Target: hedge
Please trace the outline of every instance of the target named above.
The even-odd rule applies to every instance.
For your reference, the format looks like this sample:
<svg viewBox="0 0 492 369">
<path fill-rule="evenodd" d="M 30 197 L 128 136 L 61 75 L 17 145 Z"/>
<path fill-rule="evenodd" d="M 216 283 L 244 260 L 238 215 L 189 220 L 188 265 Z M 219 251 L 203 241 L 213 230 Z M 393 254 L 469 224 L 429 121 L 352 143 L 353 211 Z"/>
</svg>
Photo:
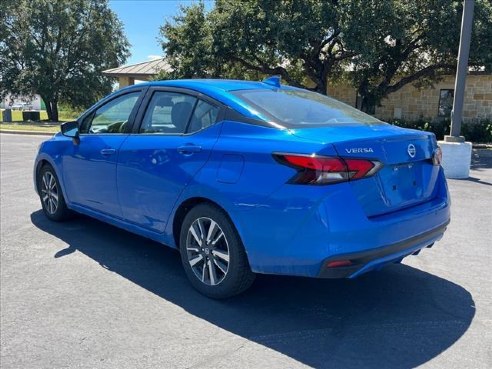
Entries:
<svg viewBox="0 0 492 369">
<path fill-rule="evenodd" d="M 492 143 L 492 120 L 484 120 L 476 122 L 463 123 L 461 129 L 461 134 L 469 141 L 476 143 Z M 435 134 L 438 140 L 442 140 L 445 135 L 449 135 L 450 129 L 450 120 L 446 120 L 430 122 L 422 119 L 422 120 L 413 121 L 397 120 L 388 122 L 399 127 L 415 129 L 432 132 Z"/>
</svg>

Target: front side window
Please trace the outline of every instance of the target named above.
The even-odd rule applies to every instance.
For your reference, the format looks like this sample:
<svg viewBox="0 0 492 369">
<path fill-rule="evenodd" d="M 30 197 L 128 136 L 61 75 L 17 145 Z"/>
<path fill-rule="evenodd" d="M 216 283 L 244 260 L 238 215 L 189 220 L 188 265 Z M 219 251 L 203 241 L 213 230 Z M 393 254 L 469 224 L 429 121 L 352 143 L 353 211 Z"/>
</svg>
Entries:
<svg viewBox="0 0 492 369">
<path fill-rule="evenodd" d="M 324 95 L 300 89 L 288 88 L 281 88 L 283 89 L 271 90 L 260 89 L 254 90 L 239 90 L 231 92 L 240 98 L 253 108 L 263 114 L 288 128 L 318 127 L 326 125 L 358 123 L 367 124 L 381 124 L 382 122 L 375 118 L 339 101 Z"/>
<path fill-rule="evenodd" d="M 192 96 L 180 93 L 161 91 L 156 91 L 152 96 L 146 110 L 139 133 L 154 133 L 177 134 L 181 134 L 185 133 L 186 129 L 194 108 L 197 99 Z"/>
<path fill-rule="evenodd" d="M 137 91 L 120 96 L 108 102 L 100 107 L 83 121 L 81 129 L 81 133 L 99 134 L 116 133 L 124 133 L 131 114 L 140 95 L 140 91 Z"/>
</svg>

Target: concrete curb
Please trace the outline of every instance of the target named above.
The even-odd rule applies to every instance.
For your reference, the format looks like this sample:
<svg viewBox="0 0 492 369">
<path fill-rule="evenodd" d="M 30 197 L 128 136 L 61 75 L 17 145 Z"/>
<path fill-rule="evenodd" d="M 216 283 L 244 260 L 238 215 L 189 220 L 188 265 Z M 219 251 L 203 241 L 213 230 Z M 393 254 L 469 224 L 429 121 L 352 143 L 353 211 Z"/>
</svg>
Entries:
<svg viewBox="0 0 492 369">
<path fill-rule="evenodd" d="M 4 134 L 4 133 L 8 134 L 12 134 L 31 135 L 48 136 L 52 136 L 56 133 L 45 132 L 39 131 L 32 131 L 12 130 L 2 130 L 4 129 L 0 130 L 0 134 Z"/>
</svg>

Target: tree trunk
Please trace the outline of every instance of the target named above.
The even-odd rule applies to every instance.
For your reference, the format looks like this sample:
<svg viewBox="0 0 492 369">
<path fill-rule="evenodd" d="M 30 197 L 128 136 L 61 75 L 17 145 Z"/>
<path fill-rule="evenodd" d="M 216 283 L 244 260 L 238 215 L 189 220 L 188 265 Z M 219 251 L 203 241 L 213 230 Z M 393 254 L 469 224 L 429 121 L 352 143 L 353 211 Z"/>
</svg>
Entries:
<svg viewBox="0 0 492 369">
<path fill-rule="evenodd" d="M 375 114 L 375 108 L 379 101 L 378 100 L 375 91 L 370 89 L 368 80 L 363 80 L 360 84 L 357 92 L 360 97 L 360 102 L 357 107 L 362 111 L 369 114 Z"/>
<path fill-rule="evenodd" d="M 317 84 L 316 87 L 315 91 L 321 94 L 326 95 L 328 94 L 327 87 L 327 82 L 326 80 L 322 80 L 321 83 Z"/>
<path fill-rule="evenodd" d="M 366 96 L 361 96 L 361 105 L 360 110 L 366 113 L 371 114 L 375 114 L 376 100 L 373 96 L 369 95 L 364 95 Z"/>
<path fill-rule="evenodd" d="M 56 100 L 52 100 L 48 99 L 50 98 L 42 97 L 43 102 L 44 100 L 49 121 L 56 122 L 60 121 L 59 120 L 57 102 Z"/>
<path fill-rule="evenodd" d="M 56 100 L 55 98 L 52 102 L 52 121 L 57 122 L 59 121 L 58 102 L 57 98 Z"/>
<path fill-rule="evenodd" d="M 50 118 L 52 115 L 50 101 L 45 96 L 41 96 L 42 101 L 43 100 L 46 110 L 48 116 L 48 120 L 51 120 L 51 118 Z"/>
</svg>

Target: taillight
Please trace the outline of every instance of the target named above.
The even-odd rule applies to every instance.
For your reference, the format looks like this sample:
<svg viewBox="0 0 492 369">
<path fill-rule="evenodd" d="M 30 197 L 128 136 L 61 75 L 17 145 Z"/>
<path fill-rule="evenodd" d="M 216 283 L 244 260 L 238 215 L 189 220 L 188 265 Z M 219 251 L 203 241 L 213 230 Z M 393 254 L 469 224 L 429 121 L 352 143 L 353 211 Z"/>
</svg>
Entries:
<svg viewBox="0 0 492 369">
<path fill-rule="evenodd" d="M 290 183 L 303 184 L 328 184 L 341 182 L 368 177 L 376 173 L 382 166 L 381 162 L 373 160 L 318 156 L 314 155 L 288 154 L 275 153 L 274 156 L 280 163 L 290 166 L 298 170 L 298 172 L 290 181 Z"/>
<path fill-rule="evenodd" d="M 442 151 L 440 147 L 438 145 L 434 152 L 432 158 L 433 165 L 437 165 L 435 166 L 441 165 L 442 161 Z"/>
</svg>

